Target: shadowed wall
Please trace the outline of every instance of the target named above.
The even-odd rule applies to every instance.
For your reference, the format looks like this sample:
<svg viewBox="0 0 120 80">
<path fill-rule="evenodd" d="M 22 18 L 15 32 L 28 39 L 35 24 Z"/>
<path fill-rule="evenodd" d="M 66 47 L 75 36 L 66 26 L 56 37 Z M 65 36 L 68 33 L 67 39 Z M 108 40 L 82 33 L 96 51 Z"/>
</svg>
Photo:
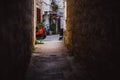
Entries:
<svg viewBox="0 0 120 80">
<path fill-rule="evenodd" d="M 0 80 L 24 80 L 24 76 L 29 63 L 30 58 L 32 49 L 32 15 L 32 0 L 1 0 L 0 5 L 0 39 Z"/>
<path fill-rule="evenodd" d="M 116 0 L 74 0 L 67 0 L 67 25 L 67 29 L 65 33 L 65 42 L 72 55 L 73 55 L 78 59 L 81 64 L 82 65 L 86 66 L 86 70 L 93 80 L 106 80 L 113 79 L 113 80 L 118 78 L 118 74 L 117 73 L 119 70 L 118 65 L 120 64 L 119 60 L 120 46 L 120 32 L 119 21 L 120 17 L 119 8 L 119 2 Z"/>
</svg>

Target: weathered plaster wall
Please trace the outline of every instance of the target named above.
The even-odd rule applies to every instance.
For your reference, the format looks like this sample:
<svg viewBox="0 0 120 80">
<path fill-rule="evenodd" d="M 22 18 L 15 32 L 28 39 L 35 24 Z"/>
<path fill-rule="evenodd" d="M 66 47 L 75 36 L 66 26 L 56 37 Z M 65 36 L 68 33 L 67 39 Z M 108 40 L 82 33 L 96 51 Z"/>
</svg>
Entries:
<svg viewBox="0 0 120 80">
<path fill-rule="evenodd" d="M 118 77 L 117 71 L 119 71 L 119 70 L 118 66 L 120 62 L 119 63 L 120 43 L 120 33 L 119 28 L 120 30 L 119 23 L 119 18 L 120 20 L 119 11 L 119 2 L 116 0 L 74 0 L 67 0 L 67 30 L 65 34 L 65 42 L 72 54 L 78 58 L 79 62 L 87 67 L 86 69 L 89 73 L 91 77 L 94 80 L 106 80 L 119 78 Z"/>
<path fill-rule="evenodd" d="M 24 76 L 30 59 L 32 47 L 32 28 L 33 24 L 32 20 L 33 16 L 32 7 L 32 0 L 1 0 L 0 5 L 0 39 L 0 80 L 24 80 Z"/>
</svg>

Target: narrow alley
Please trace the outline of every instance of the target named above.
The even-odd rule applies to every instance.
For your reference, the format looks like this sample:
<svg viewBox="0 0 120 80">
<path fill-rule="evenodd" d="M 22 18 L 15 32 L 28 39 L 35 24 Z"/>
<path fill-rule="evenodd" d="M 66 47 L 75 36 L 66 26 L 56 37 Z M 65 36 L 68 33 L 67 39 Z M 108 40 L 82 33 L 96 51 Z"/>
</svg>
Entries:
<svg viewBox="0 0 120 80">
<path fill-rule="evenodd" d="M 37 43 L 36 48 L 33 54 L 32 53 L 32 58 L 31 63 L 29 67 L 27 75 L 27 79 L 25 80 L 79 80 L 75 78 L 77 77 L 73 75 L 73 73 L 75 74 L 73 70 L 74 70 L 73 65 L 72 67 L 72 62 L 70 61 L 70 57 L 68 57 L 67 50 L 65 46 L 63 45 L 63 41 L 59 40 L 59 35 L 54 35 L 50 36 L 46 36 L 48 37 L 44 40 L 43 41 L 44 44 L 38 44 Z"/>
<path fill-rule="evenodd" d="M 67 77 L 68 78 L 70 77 L 64 76 L 67 74 L 68 76 L 71 71 L 71 68 L 69 63 L 67 59 L 66 58 L 66 53 L 67 51 L 63 44 L 63 42 L 58 40 L 59 39 L 59 35 L 52 35 L 54 36 L 49 36 L 42 42 L 45 44 L 40 44 L 36 45 L 36 49 L 32 56 L 32 59 L 30 67 L 28 71 L 28 73 L 27 80 L 66 80 L 65 78 Z M 70 80 L 69 78 L 68 80 Z"/>
<path fill-rule="evenodd" d="M 119 72 L 120 72 L 120 26 L 120 5 L 119 0 L 0 0 L 0 11 L 1 9 L 0 16 L 0 80 L 120 80 Z M 36 42 L 40 39 L 45 39 L 39 44 Z M 64 40 L 58 40 L 63 39 Z"/>
</svg>

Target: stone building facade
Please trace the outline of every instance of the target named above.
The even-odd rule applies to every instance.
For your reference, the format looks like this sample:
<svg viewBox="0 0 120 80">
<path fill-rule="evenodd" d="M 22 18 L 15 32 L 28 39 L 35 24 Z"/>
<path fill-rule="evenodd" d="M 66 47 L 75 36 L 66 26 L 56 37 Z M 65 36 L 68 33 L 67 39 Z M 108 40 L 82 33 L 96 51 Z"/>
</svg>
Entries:
<svg viewBox="0 0 120 80">
<path fill-rule="evenodd" d="M 45 20 L 44 22 L 44 26 L 48 29 L 50 29 L 51 24 L 51 20 L 50 19 L 52 14 L 55 14 L 56 16 L 55 25 L 56 23 L 56 32 L 58 33 L 59 30 L 57 29 L 63 28 L 64 24 L 64 5 L 63 0 L 45 0 L 41 0 L 41 10 L 42 8 L 41 12 L 42 10 L 41 14 L 42 18 L 40 19 Z M 52 9 L 52 4 L 51 6 L 52 1 L 53 1 L 58 5 L 58 9 L 57 12 L 54 12 Z"/>
<path fill-rule="evenodd" d="M 44 19 L 44 25 L 46 29 L 49 29 L 50 24 L 49 21 L 49 16 L 50 18 L 49 13 L 51 10 L 51 0 L 41 0 L 41 6 L 42 10 L 41 15 L 42 17 L 41 18 L 42 22 Z"/>
<path fill-rule="evenodd" d="M 28 68 L 29 62 L 31 58 L 32 48 L 33 44 L 33 40 L 32 36 L 34 24 L 33 21 L 33 14 L 34 4 L 33 0 L 1 0 L 0 5 L 0 11 L 1 9 L 0 16 L 0 64 L 0 80 L 24 80 L 27 68 Z"/>
<path fill-rule="evenodd" d="M 103 1 L 105 0 L 67 0 L 67 29 L 65 35 L 65 42 L 68 48 L 71 52 L 71 55 L 74 55 L 78 60 L 80 64 L 86 66 L 86 70 L 92 79 L 93 80 L 107 80 L 111 79 L 114 80 L 118 78 L 119 78 L 118 74 L 115 72 L 120 71 L 118 66 L 120 62 L 119 63 L 120 43 L 120 34 L 119 19 L 120 19 L 119 5 L 118 1 L 109 0 Z M 91 79 L 87 79 L 85 80 L 89 80 Z"/>
</svg>

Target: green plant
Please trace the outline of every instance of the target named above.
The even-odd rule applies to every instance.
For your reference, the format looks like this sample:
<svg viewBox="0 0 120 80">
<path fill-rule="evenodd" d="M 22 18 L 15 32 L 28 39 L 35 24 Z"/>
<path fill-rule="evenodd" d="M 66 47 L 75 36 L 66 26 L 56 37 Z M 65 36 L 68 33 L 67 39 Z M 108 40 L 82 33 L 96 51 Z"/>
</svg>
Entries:
<svg viewBox="0 0 120 80">
<path fill-rule="evenodd" d="M 47 20 L 43 19 L 43 23 L 44 22 Z"/>
<path fill-rule="evenodd" d="M 37 40 L 35 40 L 35 44 L 45 44 L 41 41 L 43 40 L 41 38 L 40 42 Z"/>
<path fill-rule="evenodd" d="M 39 29 L 43 27 L 43 24 L 41 22 L 38 27 L 39 27 Z"/>
<path fill-rule="evenodd" d="M 56 31 L 56 26 L 57 25 L 53 24 L 50 26 L 50 29 L 55 35 Z"/>
<path fill-rule="evenodd" d="M 51 3 L 52 9 L 53 11 L 57 11 L 58 9 L 58 5 L 54 2 Z"/>
</svg>

